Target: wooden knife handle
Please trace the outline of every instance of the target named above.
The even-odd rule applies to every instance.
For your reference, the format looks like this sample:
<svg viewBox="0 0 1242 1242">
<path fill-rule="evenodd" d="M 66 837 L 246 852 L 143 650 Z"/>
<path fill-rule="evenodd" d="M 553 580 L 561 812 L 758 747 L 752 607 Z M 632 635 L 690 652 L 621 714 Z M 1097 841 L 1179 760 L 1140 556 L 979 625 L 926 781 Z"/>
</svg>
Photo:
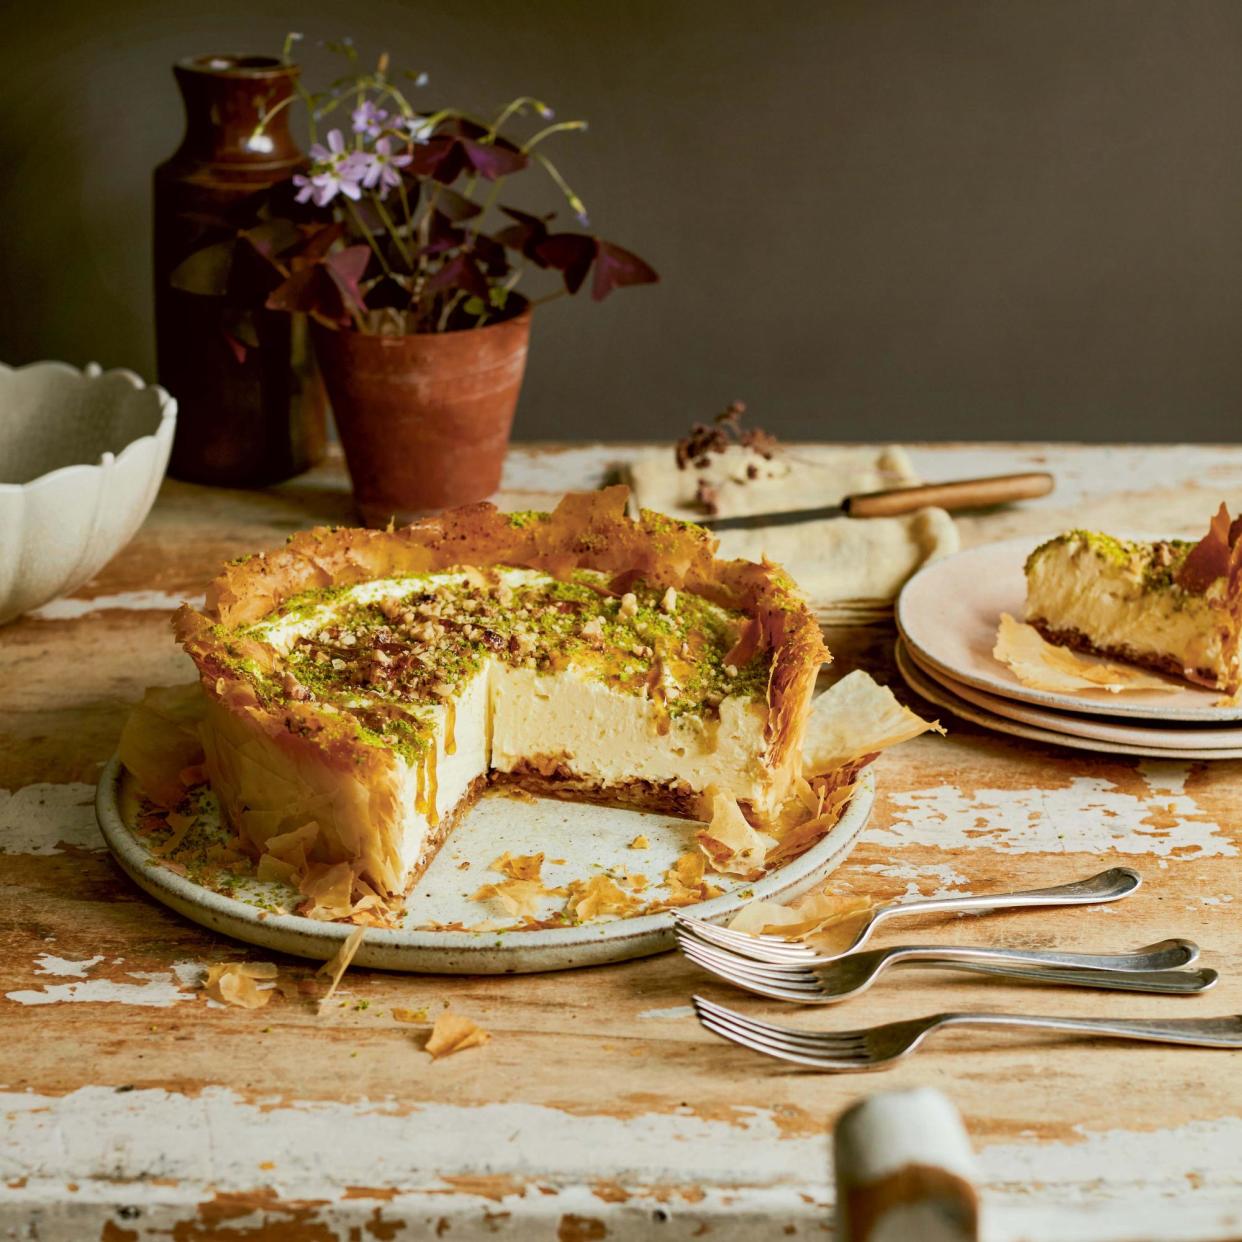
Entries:
<svg viewBox="0 0 1242 1242">
<path fill-rule="evenodd" d="M 1012 501 L 1035 498 L 1050 493 L 1054 487 L 1054 477 L 1049 473 L 1033 472 L 906 487 L 849 496 L 842 503 L 845 512 L 856 518 L 901 515 L 928 506 L 938 506 L 948 510 L 980 508 Z"/>
</svg>

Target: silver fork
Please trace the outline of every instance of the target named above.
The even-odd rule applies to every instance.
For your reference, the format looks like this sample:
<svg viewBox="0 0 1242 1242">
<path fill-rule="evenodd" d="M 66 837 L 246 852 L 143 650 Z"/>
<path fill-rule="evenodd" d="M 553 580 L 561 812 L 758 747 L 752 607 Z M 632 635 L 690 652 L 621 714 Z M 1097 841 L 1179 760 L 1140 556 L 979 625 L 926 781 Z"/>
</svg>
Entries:
<svg viewBox="0 0 1242 1242">
<path fill-rule="evenodd" d="M 1154 1019 L 1115 1019 L 1019 1015 L 982 1012 L 952 1012 L 854 1030 L 810 1033 L 756 1020 L 696 995 L 692 999 L 698 1017 L 704 1028 L 732 1042 L 779 1059 L 826 1071 L 847 1072 L 885 1068 L 918 1048 L 931 1031 L 949 1026 L 1025 1027 L 1100 1036 L 1209 1047 L 1242 1049 L 1242 1015 L 1208 1018 Z"/>
<path fill-rule="evenodd" d="M 1004 976 L 1034 982 L 1154 993 L 1197 994 L 1211 987 L 1219 977 L 1214 969 L 1177 970 L 1196 960 L 1199 948 L 1186 940 L 1167 940 L 1142 948 L 1132 954 L 1102 955 L 962 946 L 899 946 L 855 953 L 823 966 L 763 963 L 702 942 L 689 930 L 678 926 L 675 932 L 681 952 L 691 961 L 733 985 L 771 999 L 804 1004 L 836 1003 L 865 991 L 887 967 L 905 963 Z"/>
<path fill-rule="evenodd" d="M 892 918 L 927 914 L 1092 904 L 1119 900 L 1133 893 L 1141 885 L 1141 877 L 1133 869 L 1122 867 L 1109 869 L 1087 879 L 1051 888 L 1002 894 L 966 894 L 948 897 L 904 899 L 884 904 L 871 911 L 850 944 L 838 952 L 821 952 L 804 943 L 770 935 L 754 935 L 717 926 L 674 910 L 675 924 L 691 928 L 701 939 L 759 960 L 772 962 L 795 961 L 805 964 L 827 963 L 860 949 L 880 924 Z"/>
</svg>

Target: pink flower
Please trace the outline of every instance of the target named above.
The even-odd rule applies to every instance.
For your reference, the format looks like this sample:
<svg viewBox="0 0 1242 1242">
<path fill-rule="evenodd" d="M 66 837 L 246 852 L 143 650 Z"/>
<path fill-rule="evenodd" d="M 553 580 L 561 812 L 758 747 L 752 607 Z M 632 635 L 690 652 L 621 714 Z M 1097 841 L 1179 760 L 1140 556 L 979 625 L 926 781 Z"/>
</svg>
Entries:
<svg viewBox="0 0 1242 1242">
<path fill-rule="evenodd" d="M 390 114 L 387 111 L 377 108 L 373 101 L 366 100 L 351 113 L 354 133 L 363 135 L 371 139 L 376 139 L 383 131 Z"/>
<path fill-rule="evenodd" d="M 357 200 L 362 196 L 359 181 L 365 170 L 365 157 L 362 153 L 346 149 L 344 136 L 339 129 L 332 129 L 327 136 L 328 146 L 317 143 L 311 146 L 310 153 L 313 163 L 309 180 L 313 188 L 307 196 L 319 206 L 325 206 L 339 193 L 352 200 Z M 303 183 L 300 194 L 306 193 L 306 187 Z M 299 196 L 299 201 L 307 200 Z"/>
<path fill-rule="evenodd" d="M 381 138 L 376 142 L 374 151 L 361 157 L 362 170 L 361 175 L 362 185 L 369 189 L 378 189 L 382 199 L 390 188 L 395 188 L 402 182 L 399 170 L 411 162 L 412 156 L 408 154 L 391 154 L 391 142 L 386 138 Z"/>
</svg>

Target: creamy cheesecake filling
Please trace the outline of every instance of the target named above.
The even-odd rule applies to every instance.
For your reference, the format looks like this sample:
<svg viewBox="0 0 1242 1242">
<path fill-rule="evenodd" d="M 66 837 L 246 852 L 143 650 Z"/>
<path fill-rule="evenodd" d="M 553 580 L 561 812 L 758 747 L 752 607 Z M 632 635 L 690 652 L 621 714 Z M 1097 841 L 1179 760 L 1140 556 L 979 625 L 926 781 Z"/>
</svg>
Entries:
<svg viewBox="0 0 1242 1242">
<path fill-rule="evenodd" d="M 740 669 L 728 662 L 748 618 L 695 595 L 648 590 L 640 581 L 629 592 L 612 593 L 603 574 L 579 569 L 565 582 L 534 570 L 498 567 L 378 580 L 295 596 L 278 613 L 232 635 L 237 668 L 265 702 L 310 701 L 355 722 L 358 740 L 392 753 L 401 825 L 395 845 L 405 875 L 422 870 L 452 818 L 490 772 L 541 774 L 553 780 L 567 775 L 607 791 L 639 782 L 700 792 L 713 785 L 764 817 L 789 794 L 797 763 L 768 767 L 766 694 L 771 654 L 752 655 Z"/>
<path fill-rule="evenodd" d="M 1181 541 L 1143 544 L 1075 530 L 1039 547 L 1026 562 L 1027 596 L 1026 619 L 1058 642 L 1077 636 L 1081 645 L 1180 672 L 1188 678 L 1229 683 L 1238 676 L 1238 639 L 1225 599 L 1225 579 L 1217 580 L 1204 594 L 1187 591 L 1174 581 L 1174 573 L 1193 544 Z"/>
</svg>

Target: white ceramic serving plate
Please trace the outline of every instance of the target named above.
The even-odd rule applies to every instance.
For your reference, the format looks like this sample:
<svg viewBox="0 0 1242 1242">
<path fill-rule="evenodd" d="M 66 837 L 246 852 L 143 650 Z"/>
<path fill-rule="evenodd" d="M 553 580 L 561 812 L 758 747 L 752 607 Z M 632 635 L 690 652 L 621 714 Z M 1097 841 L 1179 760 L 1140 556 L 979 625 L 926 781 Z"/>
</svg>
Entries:
<svg viewBox="0 0 1242 1242">
<path fill-rule="evenodd" d="M 1194 759 L 1217 760 L 1242 758 L 1242 748 L 1234 750 L 1219 749 L 1203 750 L 1178 748 L 1172 749 L 1148 745 L 1135 745 L 1078 736 L 1019 722 L 984 709 L 960 697 L 921 671 L 900 639 L 895 648 L 895 657 L 898 669 L 903 678 L 914 691 L 937 707 L 989 730 L 1037 742 L 1097 753 L 1180 760 Z"/>
<path fill-rule="evenodd" d="M 958 697 L 984 710 L 1017 722 L 1091 740 L 1180 751 L 1230 751 L 1242 754 L 1242 725 L 1231 727 L 1191 724 L 1175 725 L 1115 720 L 1100 716 L 1082 716 L 1068 712 L 1042 708 L 992 695 L 957 681 L 920 660 L 919 656 L 899 639 L 904 655 L 922 673 Z"/>
<path fill-rule="evenodd" d="M 498 855 L 544 853 L 543 882 L 551 887 L 606 871 L 644 874 L 650 882 L 641 899 L 660 899 L 663 874 L 682 853 L 694 848 L 694 823 L 669 816 L 547 799 L 527 802 L 504 796 L 486 796 L 462 819 L 409 898 L 404 925 L 398 929 L 369 929 L 354 961 L 361 966 L 401 971 L 450 974 L 528 973 L 613 962 L 657 953 L 674 947 L 670 912 L 536 931 L 448 931 L 419 929 L 425 923 L 472 925 L 498 914 L 494 906 L 470 899 L 480 886 L 505 878 L 488 868 Z M 131 781 L 114 756 L 101 775 L 95 804 L 104 838 L 122 868 L 147 893 L 184 916 L 211 929 L 272 950 L 320 960 L 330 959 L 353 927 L 264 910 L 297 900 L 291 889 L 251 880 L 228 897 L 163 867 L 132 828 L 138 810 Z M 712 874 L 711 880 L 726 891 L 720 896 L 685 909 L 701 918 L 721 922 L 754 898 L 789 900 L 813 887 L 843 861 L 867 822 L 875 792 L 873 769 L 867 769 L 837 827 L 808 851 L 755 883 Z M 223 835 L 212 799 L 203 820 Z M 549 897 L 543 915 L 563 906 L 564 898 Z M 648 837 L 648 849 L 629 848 L 637 835 Z"/>
<path fill-rule="evenodd" d="M 15 368 L 0 364 L 0 624 L 75 589 L 102 568 L 134 535 L 152 507 L 167 465 L 175 427 L 176 403 L 161 387 L 148 385 L 128 370 L 103 371 L 94 363 L 81 370 L 60 362 L 41 362 Z"/>
<path fill-rule="evenodd" d="M 957 681 L 1003 698 L 1071 712 L 1164 721 L 1171 723 L 1221 723 L 1242 719 L 1242 704 L 1219 706 L 1220 691 L 1174 682 L 1175 690 L 1111 693 L 1102 689 L 1066 694 L 1039 690 L 1022 685 L 1007 667 L 992 656 L 1001 613 L 1007 612 L 1021 621 L 1025 612 L 1025 558 L 1050 535 L 1008 540 L 963 551 L 926 566 L 908 581 L 897 602 L 896 619 L 900 633 L 921 662 Z"/>
</svg>

